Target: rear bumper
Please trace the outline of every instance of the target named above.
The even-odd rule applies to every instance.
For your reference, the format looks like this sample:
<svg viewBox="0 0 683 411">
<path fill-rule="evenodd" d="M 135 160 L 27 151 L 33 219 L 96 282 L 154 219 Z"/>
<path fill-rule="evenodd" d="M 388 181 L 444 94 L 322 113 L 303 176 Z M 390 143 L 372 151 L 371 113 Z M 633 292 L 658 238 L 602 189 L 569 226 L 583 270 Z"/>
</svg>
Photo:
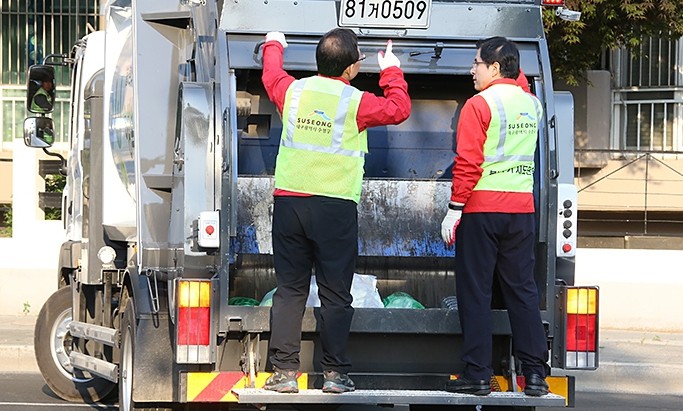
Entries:
<svg viewBox="0 0 683 411">
<path fill-rule="evenodd" d="M 281 394 L 261 389 L 270 373 L 259 372 L 251 388 L 247 376 L 240 372 L 190 372 L 181 374 L 182 396 L 180 402 L 190 403 L 201 402 L 209 403 L 228 402 L 248 404 L 266 404 L 270 403 L 287 404 L 301 403 L 314 404 L 372 404 L 383 405 L 406 404 L 443 405 L 476 405 L 542 407 L 574 407 L 574 378 L 570 376 L 552 377 L 547 378 L 551 393 L 542 397 L 531 397 L 523 394 L 524 378 L 518 377 L 516 386 L 517 392 L 512 392 L 510 381 L 502 376 L 495 377 L 499 387 L 491 387 L 495 391 L 487 396 L 479 396 L 449 393 L 438 388 L 431 390 L 389 389 L 361 389 L 340 395 L 323 394 L 320 387 L 316 387 L 316 376 L 303 373 L 298 376 L 300 392 L 296 394 Z"/>
</svg>

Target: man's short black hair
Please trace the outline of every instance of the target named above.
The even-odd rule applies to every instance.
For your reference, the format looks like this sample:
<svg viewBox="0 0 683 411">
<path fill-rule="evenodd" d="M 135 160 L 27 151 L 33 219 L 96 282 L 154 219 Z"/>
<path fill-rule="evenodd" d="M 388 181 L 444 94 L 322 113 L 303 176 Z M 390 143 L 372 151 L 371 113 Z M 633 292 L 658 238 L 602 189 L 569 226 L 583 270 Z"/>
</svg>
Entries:
<svg viewBox="0 0 683 411">
<path fill-rule="evenodd" d="M 358 42 L 356 34 L 349 29 L 341 28 L 335 28 L 326 33 L 319 42 L 316 49 L 316 58 L 318 73 L 330 77 L 339 77 L 349 65 L 356 63 L 359 59 Z"/>
<path fill-rule="evenodd" d="M 519 51 L 515 44 L 504 37 L 492 37 L 490 38 L 478 41 L 476 45 L 480 52 L 481 59 L 489 65 L 498 62 L 500 66 L 500 70 L 502 77 L 516 79 L 519 75 Z"/>
</svg>

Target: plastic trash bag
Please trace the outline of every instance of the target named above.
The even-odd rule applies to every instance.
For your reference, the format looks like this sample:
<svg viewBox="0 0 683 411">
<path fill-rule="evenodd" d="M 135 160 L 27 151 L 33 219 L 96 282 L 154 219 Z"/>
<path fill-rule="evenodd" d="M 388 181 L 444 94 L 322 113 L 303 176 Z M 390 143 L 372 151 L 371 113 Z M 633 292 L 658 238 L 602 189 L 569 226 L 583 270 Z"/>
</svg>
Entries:
<svg viewBox="0 0 683 411">
<path fill-rule="evenodd" d="M 383 308 L 384 305 L 376 287 L 376 277 L 372 275 L 366 275 L 354 274 L 351 289 L 351 293 L 353 298 L 352 307 L 357 308 Z M 318 295 L 318 288 L 315 275 L 312 275 L 309 290 L 309 295 L 306 304 L 307 307 L 320 307 L 320 301 Z M 272 306 L 272 297 L 276 288 L 267 293 L 261 301 L 260 306 Z"/>
<path fill-rule="evenodd" d="M 369 275 L 354 274 L 351 289 L 353 300 L 351 305 L 355 308 L 383 308 L 384 306 L 376 286 L 377 281 L 375 276 Z M 306 305 L 308 307 L 320 307 L 320 301 L 318 295 L 318 289 L 315 274 L 311 278 L 311 282 L 309 294 Z"/>
<path fill-rule="evenodd" d="M 233 297 L 228 300 L 228 304 L 230 305 L 245 306 L 257 306 L 261 303 L 257 300 L 252 298 L 246 297 Z"/>
<path fill-rule="evenodd" d="M 456 310 L 458 309 L 458 305 L 456 296 L 448 296 L 442 299 L 441 308 L 452 310 Z"/>
<path fill-rule="evenodd" d="M 259 305 L 260 306 L 272 306 L 272 299 L 277 287 L 271 290 L 264 296 Z"/>
<path fill-rule="evenodd" d="M 376 285 L 377 285 L 377 278 L 373 275 L 368 275 L 354 274 L 351 290 L 351 293 L 353 297 L 352 307 L 357 308 L 383 308 L 384 306 Z"/>
<path fill-rule="evenodd" d="M 423 305 L 408 294 L 404 292 L 396 292 L 383 299 L 384 307 L 387 308 L 403 308 L 422 309 L 426 309 Z"/>
</svg>

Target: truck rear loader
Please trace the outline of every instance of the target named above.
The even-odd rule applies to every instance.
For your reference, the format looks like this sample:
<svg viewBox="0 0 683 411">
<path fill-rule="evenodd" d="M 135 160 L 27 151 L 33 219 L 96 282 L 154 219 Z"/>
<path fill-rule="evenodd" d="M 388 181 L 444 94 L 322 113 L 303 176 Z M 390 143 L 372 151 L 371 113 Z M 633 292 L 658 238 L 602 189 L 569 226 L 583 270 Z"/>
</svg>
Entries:
<svg viewBox="0 0 683 411">
<path fill-rule="evenodd" d="M 443 0 L 179 0 L 115 0 L 103 7 L 103 29 L 78 40 L 69 56 L 52 56 L 30 69 L 29 79 L 54 76 L 55 67 L 71 69 L 71 109 L 62 214 L 65 230 L 57 271 L 59 288 L 42 307 L 36 326 L 35 347 L 38 364 L 48 386 L 60 397 L 70 401 L 97 402 L 117 392 L 120 410 L 183 409 L 202 404 L 231 408 L 250 403 L 261 407 L 352 404 L 407 405 L 413 410 L 436 406 L 449 409 L 564 407 L 574 405 L 574 379 L 561 370 L 598 368 L 598 288 L 574 286 L 577 196 L 573 180 L 573 101 L 569 92 L 554 92 L 540 0 L 475 1 Z M 261 301 L 276 285 L 272 262 L 271 227 L 274 167 L 283 124 L 261 83 L 263 37 L 268 31 L 281 31 L 287 35 L 284 69 L 298 78 L 316 73 L 315 47 L 322 34 L 339 25 L 357 32 L 361 52 L 368 56 L 353 84 L 359 89 L 379 92 L 376 56 L 389 39 L 405 73 L 413 106 L 410 118 L 400 125 L 369 129 L 362 201 L 359 205 L 359 278 L 371 278 L 370 290 L 385 298 L 402 291 L 421 303 L 422 308 L 357 307 L 351 328 L 350 348 L 356 392 L 337 395 L 321 393 L 318 307 L 306 307 L 302 329 L 300 393 L 287 395 L 261 389 L 272 368 L 267 359 L 270 326 L 268 305 L 238 305 L 236 301 Z M 549 377 L 551 394 L 537 398 L 524 395 L 505 306 L 498 294 L 493 300 L 495 392 L 483 397 L 443 392 L 444 383 L 463 367 L 458 355 L 462 337 L 455 292 L 453 249 L 440 239 L 440 224 L 448 206 L 458 110 L 474 92 L 470 71 L 478 39 L 502 35 L 516 42 L 531 90 L 541 100 L 545 115 L 539 130 L 534 176 L 537 234 L 535 274 L 552 366 L 558 375 Z M 25 144 L 49 152 L 56 127 L 46 113 L 25 119 Z M 29 86 L 28 102 L 36 90 Z"/>
</svg>

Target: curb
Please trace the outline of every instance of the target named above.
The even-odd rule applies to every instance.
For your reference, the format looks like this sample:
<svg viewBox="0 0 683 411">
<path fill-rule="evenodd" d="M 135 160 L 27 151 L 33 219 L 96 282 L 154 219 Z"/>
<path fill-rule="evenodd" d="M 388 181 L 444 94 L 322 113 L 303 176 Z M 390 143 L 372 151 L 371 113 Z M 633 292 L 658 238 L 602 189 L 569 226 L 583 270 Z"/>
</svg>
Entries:
<svg viewBox="0 0 683 411">
<path fill-rule="evenodd" d="M 0 345 L 0 372 L 40 372 L 35 358 L 33 346 L 27 345 Z"/>
<path fill-rule="evenodd" d="M 680 382 L 679 376 L 683 374 L 683 365 L 658 364 L 652 363 L 646 364 L 603 362 L 596 371 L 566 371 L 565 374 L 576 376 L 576 392 L 603 392 L 633 394 L 683 396 L 683 386 Z"/>
</svg>

